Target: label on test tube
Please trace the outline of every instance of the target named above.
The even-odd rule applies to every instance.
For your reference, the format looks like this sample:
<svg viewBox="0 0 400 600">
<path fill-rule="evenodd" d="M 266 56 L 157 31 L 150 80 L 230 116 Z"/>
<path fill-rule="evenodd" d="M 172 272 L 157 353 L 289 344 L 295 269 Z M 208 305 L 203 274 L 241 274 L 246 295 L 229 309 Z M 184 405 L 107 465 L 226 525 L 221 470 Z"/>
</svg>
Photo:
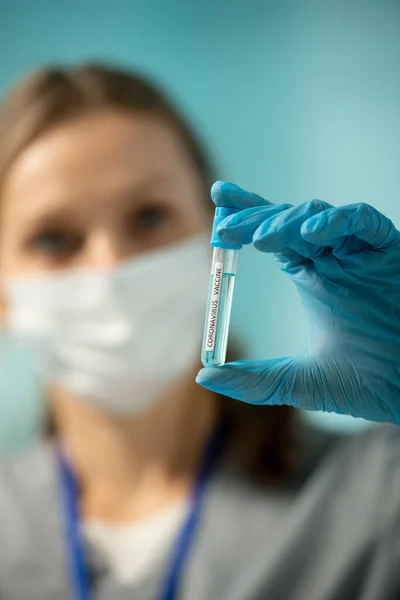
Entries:
<svg viewBox="0 0 400 600">
<path fill-rule="evenodd" d="M 219 309 L 220 305 L 221 291 L 224 264 L 220 262 L 214 262 L 214 270 L 212 274 L 212 287 L 210 297 L 210 303 L 207 324 L 207 330 L 204 351 L 214 351 L 215 345 Z"/>
</svg>

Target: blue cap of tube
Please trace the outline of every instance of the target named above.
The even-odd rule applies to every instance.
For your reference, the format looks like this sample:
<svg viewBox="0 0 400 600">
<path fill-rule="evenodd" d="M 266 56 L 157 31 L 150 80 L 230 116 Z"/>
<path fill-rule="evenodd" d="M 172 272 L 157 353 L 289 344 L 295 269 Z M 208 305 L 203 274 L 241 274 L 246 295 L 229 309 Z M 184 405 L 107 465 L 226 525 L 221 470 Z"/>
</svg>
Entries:
<svg viewBox="0 0 400 600">
<path fill-rule="evenodd" d="M 226 243 L 221 240 L 217 233 L 217 227 L 225 218 L 237 213 L 240 209 L 233 208 L 229 207 L 216 207 L 210 243 L 211 246 L 220 248 L 225 249 L 240 250 L 243 246 L 241 244 L 237 245 L 231 245 Z"/>
</svg>

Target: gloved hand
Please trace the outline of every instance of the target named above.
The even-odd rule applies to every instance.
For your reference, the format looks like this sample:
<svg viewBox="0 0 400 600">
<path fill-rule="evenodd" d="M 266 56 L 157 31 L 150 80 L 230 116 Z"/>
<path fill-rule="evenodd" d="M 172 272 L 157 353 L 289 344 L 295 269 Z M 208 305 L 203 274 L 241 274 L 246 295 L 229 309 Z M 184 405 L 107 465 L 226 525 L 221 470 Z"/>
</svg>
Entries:
<svg viewBox="0 0 400 600">
<path fill-rule="evenodd" d="M 260 251 L 273 254 L 280 267 L 296 285 L 309 318 L 310 328 L 309 344 L 303 354 L 291 357 L 233 362 L 220 367 L 201 369 L 196 382 L 211 390 L 252 404 L 291 405 L 309 410 L 332 411 L 376 421 L 400 423 L 400 234 L 389 219 L 367 204 L 355 204 L 335 208 L 324 202 L 315 200 L 298 206 L 274 205 L 229 183 L 218 182 L 212 188 L 212 198 L 217 206 L 233 206 L 242 210 L 221 223 L 217 231 L 224 242 L 232 244 L 252 244 Z"/>
</svg>

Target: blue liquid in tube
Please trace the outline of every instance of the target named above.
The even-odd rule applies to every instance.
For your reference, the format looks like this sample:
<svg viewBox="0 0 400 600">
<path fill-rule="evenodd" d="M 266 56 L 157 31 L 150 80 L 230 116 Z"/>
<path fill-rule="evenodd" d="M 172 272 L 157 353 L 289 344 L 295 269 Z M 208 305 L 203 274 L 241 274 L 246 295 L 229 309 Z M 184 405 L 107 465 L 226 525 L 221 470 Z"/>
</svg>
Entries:
<svg viewBox="0 0 400 600">
<path fill-rule="evenodd" d="M 214 247 L 208 299 L 207 306 L 201 357 L 202 363 L 205 367 L 219 366 L 225 363 L 232 305 L 238 253 L 237 249 Z"/>
</svg>

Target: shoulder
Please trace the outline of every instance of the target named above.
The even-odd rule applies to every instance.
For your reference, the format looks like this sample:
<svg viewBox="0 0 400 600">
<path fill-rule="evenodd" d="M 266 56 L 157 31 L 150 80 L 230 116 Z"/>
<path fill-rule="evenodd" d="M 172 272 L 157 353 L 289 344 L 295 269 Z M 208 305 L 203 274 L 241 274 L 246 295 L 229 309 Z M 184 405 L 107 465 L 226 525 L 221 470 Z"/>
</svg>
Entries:
<svg viewBox="0 0 400 600">
<path fill-rule="evenodd" d="M 365 432 L 353 435 L 327 436 L 323 452 L 318 453 L 318 445 L 314 447 L 314 464 L 299 494 L 315 493 L 320 498 L 324 498 L 326 508 L 341 510 L 360 521 L 364 518 L 364 526 L 375 529 L 377 535 L 382 535 L 383 530 L 395 526 L 399 529 L 400 505 L 400 427 L 392 425 L 376 425 Z"/>
<path fill-rule="evenodd" d="M 63 528 L 57 468 L 54 449 L 50 444 L 38 443 L 27 451 L 15 456 L 11 459 L 0 461 L 0 598 L 29 598 L 36 599 L 68 597 L 68 583 L 64 569 L 66 559 L 63 541 Z"/>
<path fill-rule="evenodd" d="M 22 452 L 11 457 L 0 461 L 0 523 L 5 512 L 12 507 L 15 510 L 25 504 L 34 502 L 38 495 L 42 497 L 45 490 L 49 491 L 54 488 L 56 478 L 55 455 L 53 447 L 49 444 L 42 442 L 38 442 Z"/>
<path fill-rule="evenodd" d="M 387 474 L 400 473 L 400 427 L 393 425 L 381 425 L 374 426 L 368 431 L 355 435 L 338 437 L 331 442 L 331 447 L 327 459 L 339 464 L 344 471 L 350 474 L 354 471 L 361 472 L 368 470 L 369 478 L 380 479 L 387 477 Z"/>
<path fill-rule="evenodd" d="M 28 552 L 30 547 L 34 548 L 39 539 L 44 542 L 48 532 L 54 532 L 58 530 L 59 491 L 57 471 L 55 461 L 55 454 L 51 445 L 40 442 L 23 452 L 8 459 L 0 461 L 0 540 L 5 541 L 5 548 L 2 544 L 2 554 L 16 556 L 23 552 Z"/>
<path fill-rule="evenodd" d="M 360 569 L 368 575 L 371 585 L 381 585 L 383 577 L 386 587 L 398 586 L 394 563 L 399 560 L 398 542 L 400 519 L 400 428 L 389 426 L 377 426 L 364 433 L 352 436 L 327 434 L 307 427 L 301 428 L 302 465 L 301 472 L 284 486 L 274 488 L 258 486 L 239 476 L 230 464 L 224 465 L 215 478 L 207 504 L 192 566 L 193 571 L 202 564 L 208 564 L 208 578 L 200 578 L 195 582 L 204 589 L 201 597 L 224 597 L 221 569 L 236 587 L 249 585 L 249 572 L 255 587 L 260 590 L 259 598 L 276 594 L 276 590 L 287 590 L 288 595 L 295 594 L 295 587 L 301 580 L 301 573 L 309 574 L 318 564 L 319 578 L 315 579 L 309 598 L 322 598 L 320 585 L 332 582 L 332 596 L 339 597 L 343 590 L 343 581 L 347 581 L 349 589 L 358 589 L 367 575 L 360 575 Z M 395 597 L 382 587 L 380 598 Z M 288 576 L 296 572 L 299 577 Z"/>
<path fill-rule="evenodd" d="M 365 433 L 353 436 L 348 439 L 342 440 L 335 450 L 332 457 L 340 467 L 342 471 L 349 479 L 353 479 L 361 490 L 367 490 L 375 497 L 377 502 L 383 502 L 382 507 L 392 501 L 394 508 L 399 509 L 398 502 L 400 495 L 400 427 L 393 425 L 385 425 L 383 426 L 375 426 Z"/>
<path fill-rule="evenodd" d="M 386 526 L 388 522 L 396 522 L 400 516 L 400 427 L 389 425 L 379 426 L 359 434 L 351 435 L 340 435 L 322 432 L 308 426 L 301 427 L 299 432 L 301 436 L 299 452 L 301 456 L 299 468 L 283 486 L 266 488 L 248 484 L 236 476 L 229 476 L 226 471 L 220 475 L 219 487 L 225 514 L 229 511 L 241 513 L 240 524 L 244 524 L 246 520 L 243 516 L 243 505 L 250 509 L 244 514 L 251 513 L 248 519 L 253 520 L 252 515 L 258 514 L 260 518 L 258 522 L 262 523 L 264 513 L 267 517 L 274 512 L 280 512 L 284 515 L 304 509 L 303 520 L 308 513 L 312 523 L 319 506 L 323 515 L 331 511 L 346 514 L 346 518 L 365 518 L 365 527 L 370 527 L 371 515 L 374 515 L 374 526 L 378 530 Z"/>
</svg>

